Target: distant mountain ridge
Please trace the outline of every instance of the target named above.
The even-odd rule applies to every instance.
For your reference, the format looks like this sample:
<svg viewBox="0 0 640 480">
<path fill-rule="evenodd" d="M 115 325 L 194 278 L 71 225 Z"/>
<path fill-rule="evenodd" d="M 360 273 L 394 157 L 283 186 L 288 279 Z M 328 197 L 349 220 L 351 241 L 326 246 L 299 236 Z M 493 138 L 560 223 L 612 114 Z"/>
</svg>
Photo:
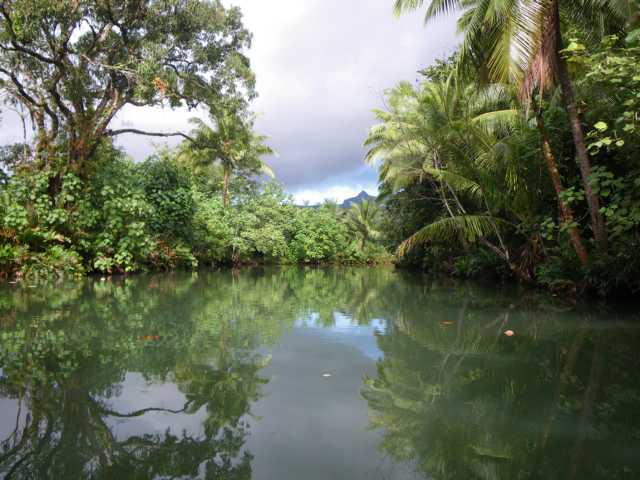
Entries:
<svg viewBox="0 0 640 480">
<path fill-rule="evenodd" d="M 341 208 L 350 208 L 352 205 L 361 203 L 365 200 L 375 200 L 376 197 L 369 195 L 366 191 L 362 190 L 357 196 L 349 198 L 343 201 L 340 205 Z"/>
<path fill-rule="evenodd" d="M 338 208 L 349 209 L 352 205 L 361 203 L 365 200 L 375 200 L 377 197 L 370 195 L 365 191 L 361 191 L 358 195 L 344 200 L 341 204 L 337 204 Z M 303 208 L 318 208 L 323 204 L 321 203 L 310 205 L 307 203 L 302 205 L 298 204 L 297 206 Z"/>
</svg>

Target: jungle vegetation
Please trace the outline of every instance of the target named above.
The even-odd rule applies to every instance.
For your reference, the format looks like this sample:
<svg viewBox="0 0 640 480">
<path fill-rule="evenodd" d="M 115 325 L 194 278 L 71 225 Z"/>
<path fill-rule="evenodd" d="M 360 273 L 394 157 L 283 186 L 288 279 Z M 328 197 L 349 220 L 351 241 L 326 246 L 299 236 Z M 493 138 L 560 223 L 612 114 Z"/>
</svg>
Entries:
<svg viewBox="0 0 640 480">
<path fill-rule="evenodd" d="M 362 263 L 386 260 L 394 252 L 401 264 L 464 277 L 502 277 L 559 290 L 627 294 L 640 290 L 640 173 L 636 153 L 639 145 L 640 75 L 636 60 L 640 52 L 638 2 L 608 0 L 597 2 L 479 2 L 396 0 L 396 13 L 425 7 L 427 23 L 456 10 L 462 42 L 455 54 L 422 69 L 418 83 L 401 82 L 386 92 L 385 108 L 375 111 L 378 121 L 366 139 L 366 161 L 379 167 L 381 198 L 343 210 L 330 203 L 314 208 L 298 208 L 275 180 L 267 159 L 276 149 L 255 129 L 251 101 L 256 96 L 254 76 L 246 52 L 252 42 L 238 8 L 224 6 L 220 0 L 52 1 L 7 0 L 0 3 L 0 95 L 6 108 L 15 110 L 23 122 L 24 142 L 3 146 L 0 152 L 0 273 L 3 277 L 121 272 L 244 263 Z M 195 108 L 209 116 L 194 118 L 191 132 L 156 132 L 112 127 L 113 119 L 124 107 Z M 139 164 L 114 146 L 114 138 L 127 134 L 182 138 L 175 149 L 161 149 Z"/>
<path fill-rule="evenodd" d="M 189 0 L 84 1 L 12 0 L 0 2 L 0 96 L 6 107 L 15 110 L 23 121 L 24 142 L 1 147 L 0 169 L 0 276 L 11 277 L 76 275 L 91 272 L 114 273 L 182 267 L 263 262 L 286 263 L 360 263 L 377 261 L 386 256 L 383 246 L 373 242 L 377 212 L 373 206 L 363 218 L 358 210 L 346 211 L 329 204 L 318 208 L 299 208 L 275 181 L 268 179 L 274 175 L 264 157 L 276 153 L 266 138 L 255 131 L 251 109 L 255 80 L 246 53 L 251 41 L 238 8 L 227 8 L 219 1 Z M 194 118 L 192 132 L 153 132 L 132 128 L 112 128 L 113 118 L 125 108 L 150 106 L 172 108 L 185 107 L 207 113 L 210 119 Z M 183 138 L 176 149 L 161 149 L 139 164 L 114 146 L 114 138 L 126 134 Z"/>
<path fill-rule="evenodd" d="M 479 2 L 396 0 L 395 13 L 425 7 L 427 24 L 452 11 L 459 11 L 458 30 L 463 40 L 456 53 L 422 70 L 418 84 L 402 82 L 386 92 L 386 108 L 376 111 L 377 122 L 366 140 L 368 162 L 379 166 L 380 186 L 385 199 L 386 245 L 396 250 L 405 263 L 462 276 L 503 276 L 564 290 L 586 290 L 626 294 L 640 290 L 640 214 L 638 150 L 640 143 L 640 71 L 636 63 L 640 52 L 640 34 L 637 2 L 503 2 L 499 0 Z"/>
</svg>

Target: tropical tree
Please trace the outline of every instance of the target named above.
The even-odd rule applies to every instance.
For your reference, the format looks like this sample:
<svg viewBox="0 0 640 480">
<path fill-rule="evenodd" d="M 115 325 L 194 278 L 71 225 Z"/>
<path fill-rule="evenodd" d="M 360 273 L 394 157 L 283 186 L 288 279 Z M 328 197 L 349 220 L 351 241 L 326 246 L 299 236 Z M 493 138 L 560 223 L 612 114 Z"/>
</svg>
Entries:
<svg viewBox="0 0 640 480">
<path fill-rule="evenodd" d="M 196 162 L 212 164 L 218 163 L 222 169 L 222 197 L 224 206 L 228 207 L 230 203 L 230 184 L 233 173 L 241 169 L 246 169 L 252 172 L 265 174 L 272 177 L 274 176 L 272 169 L 262 160 L 262 156 L 275 154 L 274 150 L 264 143 L 267 137 L 253 133 L 253 121 L 235 109 L 224 108 L 212 110 L 212 119 L 215 125 L 213 128 L 199 118 L 193 118 L 189 121 L 197 127 L 191 132 L 191 139 L 185 143 L 185 151 L 196 155 Z"/>
<path fill-rule="evenodd" d="M 360 238 L 360 246 L 363 250 L 368 240 L 378 238 L 380 234 L 377 226 L 377 222 L 380 212 L 377 202 L 366 199 L 361 202 L 353 204 L 350 208 L 347 218 L 347 223 L 351 231 Z"/>
<path fill-rule="evenodd" d="M 530 223 L 535 210 L 537 185 L 532 165 L 520 161 L 522 144 L 526 144 L 529 128 L 525 118 L 510 105 L 512 97 L 509 91 L 497 85 L 491 85 L 479 91 L 473 85 L 461 83 L 451 76 L 444 82 L 425 82 L 417 89 L 404 82 L 387 94 L 389 111 L 375 111 L 380 123 L 372 128 L 365 145 L 370 147 L 366 159 L 370 162 L 381 161 L 380 172 L 385 191 L 397 192 L 420 182 L 430 183 L 433 194 L 432 201 L 440 203 L 444 216 L 435 218 L 400 245 L 399 253 L 403 255 L 417 245 L 427 242 L 457 241 L 467 249 L 471 243 L 478 242 L 493 251 L 524 279 L 529 280 L 531 265 L 524 267 L 515 264 L 511 250 L 504 239 L 503 230 L 514 221 Z"/>
<path fill-rule="evenodd" d="M 542 93 L 555 82 L 559 84 L 569 120 L 577 160 L 588 205 L 594 237 L 602 251 L 606 250 L 607 239 L 604 221 L 600 211 L 600 200 L 590 184 L 591 164 L 585 141 L 583 129 L 567 64 L 562 54 L 563 45 L 561 16 L 567 19 L 568 24 L 579 24 L 584 32 L 601 33 L 608 29 L 622 27 L 629 16 L 629 3 L 610 0 L 599 2 L 589 1 L 585 2 L 571 1 L 560 4 L 559 0 L 524 2 L 462 2 L 458 0 L 435 0 L 427 8 L 425 22 L 454 10 L 463 10 L 458 22 L 458 28 L 464 35 L 460 56 L 460 67 L 481 71 L 483 77 L 494 81 L 515 83 L 519 88 L 523 99 L 528 102 L 536 88 Z M 424 0 L 395 0 L 395 14 L 422 7 Z"/>
<path fill-rule="evenodd" d="M 223 97 L 241 98 L 253 92 L 254 78 L 243 50 L 250 44 L 250 33 L 243 27 L 239 8 L 226 9 L 220 1 L 191 0 L 158 2 L 149 0 L 101 0 L 89 1 L 10 0 L 0 2 L 0 89 L 28 112 L 35 131 L 35 157 L 45 166 L 54 154 L 62 157 L 62 167 L 80 173 L 86 173 L 87 164 L 104 138 L 129 133 L 159 136 L 184 135 L 180 133 L 145 132 L 135 128 L 111 129 L 112 119 L 126 106 L 142 107 L 163 105 L 195 107 L 204 102 L 215 104 Z"/>
</svg>

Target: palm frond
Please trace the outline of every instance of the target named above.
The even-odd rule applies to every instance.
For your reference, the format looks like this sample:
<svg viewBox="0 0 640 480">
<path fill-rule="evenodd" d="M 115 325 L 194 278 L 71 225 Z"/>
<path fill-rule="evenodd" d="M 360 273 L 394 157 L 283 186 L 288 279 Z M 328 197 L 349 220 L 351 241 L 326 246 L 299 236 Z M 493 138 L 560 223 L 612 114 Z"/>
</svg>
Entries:
<svg viewBox="0 0 640 480">
<path fill-rule="evenodd" d="M 402 257 L 417 246 L 429 242 L 458 242 L 462 237 L 471 243 L 481 237 L 486 237 L 494 234 L 497 227 L 499 229 L 507 224 L 504 221 L 488 215 L 459 215 L 442 219 L 427 225 L 400 244 L 397 250 L 398 255 Z"/>
<path fill-rule="evenodd" d="M 506 109 L 487 112 L 477 115 L 471 119 L 472 123 L 481 127 L 493 133 L 502 130 L 506 130 L 514 126 L 520 119 L 522 115 L 521 110 L 514 108 L 510 109 Z"/>
<path fill-rule="evenodd" d="M 260 166 L 260 172 L 272 178 L 275 178 L 275 173 L 271 166 L 263 162 Z"/>
<path fill-rule="evenodd" d="M 442 182 L 446 182 L 454 191 L 464 194 L 475 200 L 480 200 L 483 195 L 482 187 L 477 182 L 466 177 L 448 170 L 434 168 L 432 167 L 426 166 L 423 167 L 425 172 Z"/>
</svg>

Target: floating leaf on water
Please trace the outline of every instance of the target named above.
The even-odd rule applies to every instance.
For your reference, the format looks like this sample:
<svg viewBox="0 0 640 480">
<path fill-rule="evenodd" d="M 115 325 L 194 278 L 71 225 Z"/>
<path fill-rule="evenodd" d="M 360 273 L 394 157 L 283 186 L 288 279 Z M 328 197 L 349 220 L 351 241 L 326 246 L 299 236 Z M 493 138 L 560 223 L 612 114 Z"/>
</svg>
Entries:
<svg viewBox="0 0 640 480">
<path fill-rule="evenodd" d="M 155 335 L 146 335 L 140 338 L 143 340 L 148 341 L 157 341 L 161 339 L 161 336 Z"/>
</svg>

